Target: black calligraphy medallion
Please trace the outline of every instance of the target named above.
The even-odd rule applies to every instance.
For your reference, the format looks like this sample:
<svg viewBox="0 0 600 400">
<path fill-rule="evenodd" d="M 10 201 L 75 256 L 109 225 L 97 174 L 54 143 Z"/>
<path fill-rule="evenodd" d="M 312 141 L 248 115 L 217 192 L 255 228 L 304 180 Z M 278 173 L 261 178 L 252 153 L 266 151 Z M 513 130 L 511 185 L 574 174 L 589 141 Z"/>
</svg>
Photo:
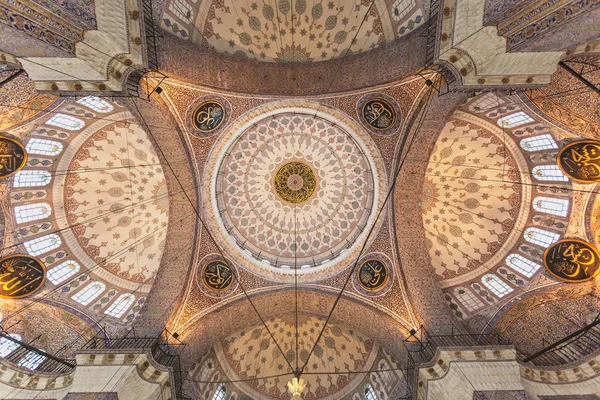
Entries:
<svg viewBox="0 0 600 400">
<path fill-rule="evenodd" d="M 205 101 L 196 106 L 191 116 L 193 126 L 201 132 L 204 133 L 210 133 L 218 129 L 224 121 L 226 112 L 224 107 L 219 102 L 213 101 Z"/>
<path fill-rule="evenodd" d="M 382 98 L 376 98 L 369 101 L 364 105 L 362 110 L 365 121 L 373 128 L 379 130 L 384 130 L 393 125 L 396 119 L 396 114 L 393 106 L 384 99 Z"/>
<path fill-rule="evenodd" d="M 23 145 L 16 140 L 0 134 L 0 179 L 9 177 L 15 174 L 25 166 L 27 159 L 27 153 Z"/>
<path fill-rule="evenodd" d="M 202 281 L 207 288 L 213 291 L 220 292 L 227 290 L 232 285 L 234 277 L 230 266 L 222 260 L 215 260 L 204 265 L 201 275 Z"/>
<path fill-rule="evenodd" d="M 575 283 L 587 281 L 592 279 L 600 273 L 600 255 L 595 247 L 588 243 L 577 239 L 564 239 L 553 244 L 545 251 L 543 260 L 546 270 L 553 276 L 563 281 Z"/>
<path fill-rule="evenodd" d="M 389 278 L 388 269 L 385 263 L 377 259 L 368 259 L 361 264 L 358 271 L 358 281 L 363 288 L 370 291 L 377 291 L 382 289 L 387 283 Z"/>
<path fill-rule="evenodd" d="M 29 296 L 33 294 L 43 287 L 46 279 L 46 268 L 42 261 L 34 257 L 24 254 L 13 254 L 0 259 L 0 298 L 11 299 L 17 299 Z"/>
<path fill-rule="evenodd" d="M 557 164 L 566 176 L 580 183 L 593 183 L 600 182 L 600 142 L 595 140 L 583 140 L 574 142 L 568 144 L 559 151 L 557 158 Z"/>
</svg>

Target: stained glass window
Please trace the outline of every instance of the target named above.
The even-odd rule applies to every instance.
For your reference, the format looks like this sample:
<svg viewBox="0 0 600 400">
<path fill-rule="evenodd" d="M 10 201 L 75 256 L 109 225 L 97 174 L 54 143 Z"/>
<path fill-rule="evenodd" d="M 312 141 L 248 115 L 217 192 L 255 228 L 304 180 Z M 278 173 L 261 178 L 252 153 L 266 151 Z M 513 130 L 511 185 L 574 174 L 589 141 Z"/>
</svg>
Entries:
<svg viewBox="0 0 600 400">
<path fill-rule="evenodd" d="M 47 203 L 36 203 L 34 204 L 30 204 L 18 206 L 15 207 L 15 217 L 18 224 L 37 220 L 42 219 L 49 217 L 52 211 L 51 206 Z"/>
<path fill-rule="evenodd" d="M 19 344 L 8 339 L 4 337 L 0 337 L 0 357 L 4 358 L 11 354 L 11 353 L 19 347 Z M 9 334 L 8 336 L 20 341 L 21 340 L 21 336 L 17 334 Z"/>
<path fill-rule="evenodd" d="M 512 292 L 513 288 L 511 287 L 501 279 L 497 276 L 493 274 L 487 274 L 482 277 L 482 281 L 483 285 L 491 291 L 495 295 L 500 298 Z"/>
<path fill-rule="evenodd" d="M 51 175 L 48 171 L 32 170 L 24 170 L 20 171 L 15 175 L 13 183 L 14 187 L 27 187 L 44 186 L 49 184 L 51 180 Z"/>
<path fill-rule="evenodd" d="M 507 257 L 505 261 L 508 266 L 528 278 L 532 277 L 542 266 L 518 254 L 512 254 Z"/>
<path fill-rule="evenodd" d="M 558 147 L 552 135 L 548 134 L 543 134 L 545 135 L 540 135 L 526 138 L 520 141 L 520 146 L 525 150 L 531 152 L 535 151 L 544 150 L 557 149 Z"/>
<path fill-rule="evenodd" d="M 523 112 L 517 112 L 501 118 L 496 123 L 501 127 L 506 128 L 513 128 L 521 125 L 531 123 L 536 121 Z"/>
<path fill-rule="evenodd" d="M 537 211 L 564 217 L 568 216 L 569 201 L 565 199 L 556 198 L 552 197 L 544 197 L 540 196 L 535 198 L 532 204 L 534 209 Z"/>
<path fill-rule="evenodd" d="M 542 166 L 537 166 L 532 169 L 532 174 L 535 179 L 545 181 L 553 181 L 568 182 L 568 178 L 565 176 L 557 165 L 540 165 Z"/>
<path fill-rule="evenodd" d="M 534 227 L 530 227 L 525 230 L 524 235 L 525 240 L 538 245 L 545 248 L 549 246 L 559 240 L 560 236 L 559 234 Z"/>
<path fill-rule="evenodd" d="M 364 399 L 367 400 L 378 400 L 378 398 L 375 392 L 375 391 L 371 385 L 367 383 L 365 386 L 364 391 L 365 392 Z"/>
<path fill-rule="evenodd" d="M 212 398 L 212 400 L 225 400 L 226 398 L 226 389 L 224 384 L 220 384 L 222 385 L 219 385 Z"/>
<path fill-rule="evenodd" d="M 484 304 L 470 289 L 462 287 L 457 287 L 452 291 L 455 297 L 463 306 L 467 311 L 473 311 L 478 309 L 484 306 Z"/>
<path fill-rule="evenodd" d="M 49 281 L 56 285 L 64 281 L 77 273 L 80 269 L 80 264 L 73 260 L 68 260 L 47 271 L 47 277 Z"/>
<path fill-rule="evenodd" d="M 124 293 L 126 294 L 121 294 L 104 313 L 117 318 L 122 317 L 125 312 L 132 304 L 135 300 L 135 296 L 130 293 Z"/>
<path fill-rule="evenodd" d="M 105 289 L 105 284 L 100 282 L 92 282 L 87 286 L 80 291 L 71 297 L 76 301 L 85 306 L 89 304 L 102 293 Z"/>
<path fill-rule="evenodd" d="M 65 129 L 70 130 L 78 130 L 84 127 L 85 123 L 80 119 L 67 114 L 57 113 L 49 119 L 45 124 L 55 126 Z"/>
<path fill-rule="evenodd" d="M 76 102 L 87 107 L 97 112 L 103 113 L 107 113 L 113 111 L 113 106 L 106 101 L 98 97 L 94 96 L 88 96 L 78 100 Z"/>
<path fill-rule="evenodd" d="M 38 138 L 32 138 L 27 142 L 26 148 L 27 152 L 31 154 L 36 154 L 48 156 L 54 156 L 59 154 L 63 149 L 63 145 L 60 143 L 55 141 Z"/>
<path fill-rule="evenodd" d="M 62 242 L 59 236 L 55 234 L 51 234 L 44 236 L 40 237 L 24 242 L 24 245 L 28 253 L 33 256 L 37 256 L 48 252 L 60 246 Z"/>
</svg>

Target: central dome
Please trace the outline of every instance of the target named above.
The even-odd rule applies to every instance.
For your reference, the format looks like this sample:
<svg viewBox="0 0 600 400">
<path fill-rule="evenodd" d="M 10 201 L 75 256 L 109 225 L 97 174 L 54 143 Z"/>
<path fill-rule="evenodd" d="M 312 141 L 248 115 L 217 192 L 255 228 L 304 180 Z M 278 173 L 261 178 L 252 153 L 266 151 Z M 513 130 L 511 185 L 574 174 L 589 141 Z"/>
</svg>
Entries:
<svg viewBox="0 0 600 400">
<path fill-rule="evenodd" d="M 294 267 L 303 272 L 319 267 L 326 268 L 346 260 L 366 238 L 366 233 L 374 221 L 382 196 L 382 169 L 375 149 L 367 135 L 356 134 L 361 129 L 336 116 L 324 113 L 318 109 L 296 108 L 280 108 L 258 115 L 254 113 L 241 119 L 236 127 L 217 144 L 214 151 L 221 151 L 209 177 L 212 205 L 208 211 L 214 216 L 219 233 L 231 244 L 231 256 L 245 267 L 250 259 L 257 267 L 285 274 L 294 271 Z"/>
</svg>

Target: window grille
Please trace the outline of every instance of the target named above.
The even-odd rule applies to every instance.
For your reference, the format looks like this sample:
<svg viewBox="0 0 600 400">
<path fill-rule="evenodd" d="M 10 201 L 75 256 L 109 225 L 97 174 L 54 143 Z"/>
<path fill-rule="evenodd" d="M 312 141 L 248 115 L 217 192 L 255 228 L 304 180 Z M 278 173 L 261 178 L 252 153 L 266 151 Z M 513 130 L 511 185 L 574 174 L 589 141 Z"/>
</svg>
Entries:
<svg viewBox="0 0 600 400">
<path fill-rule="evenodd" d="M 46 218 L 50 216 L 51 212 L 52 212 L 51 207 L 48 203 L 37 203 L 33 204 L 29 204 L 15 207 L 15 214 L 16 222 L 19 224 Z"/>
<path fill-rule="evenodd" d="M 46 356 L 35 352 L 29 351 L 20 361 L 19 359 L 18 365 L 23 368 L 31 370 L 35 370 L 45 359 L 46 361 Z"/>
<path fill-rule="evenodd" d="M 531 152 L 545 150 L 557 149 L 558 147 L 552 135 L 547 134 L 526 138 L 520 141 L 520 145 L 525 151 Z"/>
<path fill-rule="evenodd" d="M 32 170 L 23 170 L 18 172 L 15 176 L 13 183 L 14 187 L 27 187 L 44 186 L 49 184 L 51 180 L 51 175 L 48 171 Z"/>
<path fill-rule="evenodd" d="M 503 103 L 503 101 L 499 100 L 495 93 L 489 92 L 483 95 L 482 95 L 471 104 L 469 108 L 470 108 L 474 111 L 490 111 L 499 107 L 499 105 Z"/>
<path fill-rule="evenodd" d="M 93 282 L 71 297 L 76 301 L 85 306 L 89 304 L 102 293 L 105 289 L 105 284 L 100 282 Z"/>
<path fill-rule="evenodd" d="M 497 121 L 498 125 L 503 128 L 513 128 L 522 125 L 534 122 L 536 121 L 523 112 L 517 112 L 501 118 Z"/>
<path fill-rule="evenodd" d="M 135 296 L 130 293 L 124 293 L 126 294 L 121 294 L 105 312 L 105 314 L 118 318 L 122 317 L 126 310 L 132 305 L 135 300 Z"/>
<path fill-rule="evenodd" d="M 413 8 L 413 4 L 412 0 L 396 0 L 393 4 L 391 9 L 392 13 L 392 18 L 396 21 L 400 21 L 403 17 L 407 15 L 409 11 Z"/>
<path fill-rule="evenodd" d="M 467 288 L 462 287 L 458 287 L 453 290 L 454 296 L 462 305 L 467 311 L 473 311 L 478 309 L 484 306 L 484 304 L 476 295 L 472 293 L 472 291 Z"/>
<path fill-rule="evenodd" d="M 567 217 L 568 214 L 569 202 L 568 200 L 564 199 L 549 197 L 543 197 L 539 196 L 541 197 L 536 197 L 533 201 L 533 208 L 537 211 L 555 215 L 563 217 Z"/>
<path fill-rule="evenodd" d="M 171 2 L 170 10 L 182 21 L 188 23 L 188 24 L 192 22 L 192 16 L 194 15 L 192 6 L 188 4 L 185 0 L 175 0 Z"/>
<path fill-rule="evenodd" d="M 542 247 L 546 248 L 552 244 L 559 240 L 560 236 L 559 234 L 534 227 L 530 227 L 525 230 L 524 235 L 525 240 Z"/>
<path fill-rule="evenodd" d="M 103 113 L 107 113 L 113 111 L 113 106 L 106 101 L 98 97 L 94 96 L 88 96 L 81 99 L 77 100 L 77 103 L 87 107 L 97 112 Z"/>
<path fill-rule="evenodd" d="M 542 266 L 518 254 L 512 254 L 507 257 L 505 261 L 508 266 L 519 273 L 528 278 L 532 277 Z"/>
<path fill-rule="evenodd" d="M 5 358 L 9 355 L 20 346 L 16 343 L 4 337 L 0 337 L 0 357 Z M 9 334 L 8 336 L 20 341 L 21 340 L 21 336 L 17 334 Z"/>
<path fill-rule="evenodd" d="M 226 398 L 226 389 L 224 384 L 220 384 L 222 385 L 219 385 L 212 398 L 212 400 L 225 400 Z"/>
<path fill-rule="evenodd" d="M 73 130 L 73 131 L 81 129 L 85 126 L 85 122 L 80 119 L 66 114 L 58 113 L 53 116 L 47 121 L 46 120 L 46 125 L 50 125 L 69 130 Z"/>
<path fill-rule="evenodd" d="M 532 169 L 532 174 L 535 179 L 545 181 L 551 181 L 568 182 L 569 179 L 565 176 L 557 165 L 540 165 L 542 166 L 537 166 Z"/>
<path fill-rule="evenodd" d="M 47 276 L 48 280 L 56 285 L 66 280 L 77 273 L 80 269 L 80 264 L 73 260 L 68 260 L 64 262 L 53 268 L 48 271 Z"/>
<path fill-rule="evenodd" d="M 375 392 L 375 391 L 371 385 L 367 383 L 364 390 L 365 394 L 364 399 L 367 400 L 378 400 L 378 398 Z"/>
<path fill-rule="evenodd" d="M 33 256 L 37 256 L 48 252 L 60 246 L 62 242 L 59 236 L 55 234 L 51 234 L 44 236 L 40 237 L 24 242 L 24 245 L 28 253 Z"/>
<path fill-rule="evenodd" d="M 48 156 L 53 156 L 57 155 L 61 153 L 63 149 L 63 145 L 60 143 L 55 141 L 38 138 L 31 138 L 26 145 L 26 149 L 29 154 L 36 154 Z"/>
<path fill-rule="evenodd" d="M 513 288 L 507 284 L 501 279 L 497 276 L 493 274 L 487 274 L 482 277 L 482 281 L 483 285 L 499 298 L 503 297 L 513 291 Z"/>
</svg>

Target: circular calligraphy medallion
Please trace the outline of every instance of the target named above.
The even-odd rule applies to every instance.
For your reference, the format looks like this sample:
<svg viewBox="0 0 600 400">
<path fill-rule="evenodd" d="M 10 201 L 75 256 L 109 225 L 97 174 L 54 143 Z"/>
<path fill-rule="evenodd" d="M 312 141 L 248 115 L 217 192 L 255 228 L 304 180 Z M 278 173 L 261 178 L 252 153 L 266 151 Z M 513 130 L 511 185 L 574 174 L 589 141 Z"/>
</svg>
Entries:
<svg viewBox="0 0 600 400">
<path fill-rule="evenodd" d="M 559 167 L 565 175 L 577 182 L 586 184 L 600 182 L 600 141 L 594 140 L 583 140 L 570 143 L 563 147 L 559 152 L 557 156 L 557 163 Z"/>
<path fill-rule="evenodd" d="M 13 138 L 0 134 L 0 179 L 11 177 L 22 169 L 25 165 L 27 161 L 27 153 L 23 145 Z"/>
<path fill-rule="evenodd" d="M 549 274 L 560 280 L 567 282 L 574 283 L 584 282 L 592 279 L 600 273 L 600 255 L 595 247 L 584 241 L 576 239 L 564 239 L 555 243 L 546 249 L 543 259 L 544 266 Z"/>
<path fill-rule="evenodd" d="M 386 292 L 391 286 L 391 277 L 393 274 L 391 267 L 391 263 L 388 257 L 383 254 L 377 253 L 371 253 L 362 258 L 359 262 L 359 266 L 356 271 L 353 279 L 355 288 L 361 293 L 370 296 L 378 296 Z"/>
<path fill-rule="evenodd" d="M 0 298 L 11 299 L 17 299 L 26 297 L 32 295 L 43 287 L 46 279 L 46 268 L 43 262 L 37 258 L 24 254 L 11 254 L 0 259 Z"/>
<path fill-rule="evenodd" d="M 361 121 L 366 128 L 375 133 L 382 135 L 390 135 L 395 133 L 399 129 L 401 121 L 400 115 L 401 115 L 400 109 L 396 101 L 390 96 L 379 93 L 374 93 L 362 97 L 357 103 L 357 113 Z"/>
<path fill-rule="evenodd" d="M 218 297 L 226 296 L 233 292 L 237 287 L 232 263 L 223 259 L 219 254 L 212 254 L 207 256 L 201 261 L 200 266 L 201 266 L 197 273 L 198 285 L 203 292 L 208 295 Z"/>
<path fill-rule="evenodd" d="M 214 134 L 222 130 L 225 125 L 228 118 L 231 113 L 231 107 L 226 99 L 215 95 L 211 95 L 198 98 L 188 107 L 186 124 L 191 133 L 197 136 L 205 136 Z"/>
<path fill-rule="evenodd" d="M 311 198 L 316 191 L 317 183 L 316 175 L 309 166 L 301 162 L 294 161 L 286 163 L 279 168 L 275 174 L 274 179 L 274 187 L 277 194 L 281 199 L 289 203 L 296 204 L 305 202 Z"/>
</svg>

